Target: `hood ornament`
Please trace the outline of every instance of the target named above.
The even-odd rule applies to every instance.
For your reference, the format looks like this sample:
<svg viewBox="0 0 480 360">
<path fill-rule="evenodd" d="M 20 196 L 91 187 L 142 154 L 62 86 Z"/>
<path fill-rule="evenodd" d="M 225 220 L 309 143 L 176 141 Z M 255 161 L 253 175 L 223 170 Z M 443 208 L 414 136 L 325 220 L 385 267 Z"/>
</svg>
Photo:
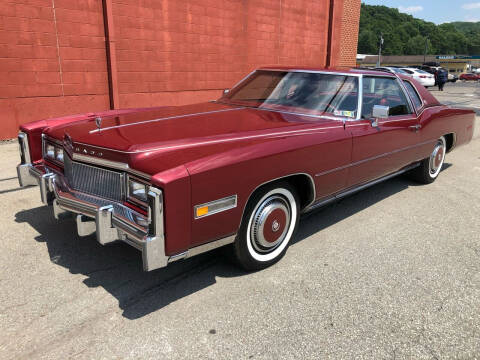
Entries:
<svg viewBox="0 0 480 360">
<path fill-rule="evenodd" d="M 100 130 L 102 121 L 102 118 L 98 116 L 98 117 L 95 118 L 95 122 L 98 129 L 99 130 Z"/>
<path fill-rule="evenodd" d="M 73 150 L 73 142 L 71 138 L 68 133 L 65 133 L 63 143 L 64 143 L 64 147 L 70 150 Z"/>
</svg>

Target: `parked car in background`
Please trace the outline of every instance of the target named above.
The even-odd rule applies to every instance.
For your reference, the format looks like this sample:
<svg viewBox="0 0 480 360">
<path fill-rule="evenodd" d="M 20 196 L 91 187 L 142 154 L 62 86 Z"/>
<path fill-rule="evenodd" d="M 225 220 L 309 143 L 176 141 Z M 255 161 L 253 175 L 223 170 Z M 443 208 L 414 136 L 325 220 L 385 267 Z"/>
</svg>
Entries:
<svg viewBox="0 0 480 360">
<path fill-rule="evenodd" d="M 472 140 L 475 113 L 471 110 L 443 106 L 419 83 L 410 77 L 371 70 L 328 70 L 313 68 L 270 67 L 256 70 L 216 101 L 183 106 L 168 106 L 145 109 L 116 110 L 37 121 L 22 125 L 18 136 L 21 161 L 17 168 L 20 186 L 39 185 L 42 203 L 51 205 L 55 218 L 74 215 L 79 236 L 96 233 L 99 244 L 122 241 L 141 251 L 145 271 L 165 267 L 168 263 L 193 256 L 228 244 L 239 263 L 248 270 L 264 268 L 280 260 L 285 253 L 298 226 L 300 214 L 316 209 L 394 176 L 407 172 L 420 183 L 432 183 L 440 174 L 446 153 Z"/>
<path fill-rule="evenodd" d="M 426 65 L 421 65 L 417 66 L 413 66 L 411 67 L 416 68 L 422 70 L 423 70 L 431 74 L 435 74 L 436 70 L 436 69 L 430 66 Z"/>
<path fill-rule="evenodd" d="M 460 75 L 459 80 L 466 81 L 476 81 L 480 80 L 480 74 L 469 73 L 465 73 Z"/>
<path fill-rule="evenodd" d="M 373 70 L 386 71 L 395 74 L 396 74 L 411 75 L 409 74 L 400 68 L 394 67 L 377 67 Z"/>
<path fill-rule="evenodd" d="M 439 66 L 433 66 L 425 65 L 426 64 L 419 66 L 414 67 L 427 72 L 435 76 L 435 75 L 438 71 L 438 70 L 442 69 L 448 72 L 448 82 L 452 82 L 454 83 L 458 80 L 458 76 L 449 72 L 445 69 Z M 435 85 L 437 85 L 436 83 L 435 81 Z"/>
<path fill-rule="evenodd" d="M 400 69 L 404 71 L 411 76 L 417 81 L 427 88 L 435 85 L 435 76 L 423 70 L 422 70 L 415 68 L 402 68 Z"/>
<path fill-rule="evenodd" d="M 455 83 L 458 79 L 458 78 L 455 74 L 449 73 L 448 74 L 448 82 L 450 82 Z"/>
</svg>

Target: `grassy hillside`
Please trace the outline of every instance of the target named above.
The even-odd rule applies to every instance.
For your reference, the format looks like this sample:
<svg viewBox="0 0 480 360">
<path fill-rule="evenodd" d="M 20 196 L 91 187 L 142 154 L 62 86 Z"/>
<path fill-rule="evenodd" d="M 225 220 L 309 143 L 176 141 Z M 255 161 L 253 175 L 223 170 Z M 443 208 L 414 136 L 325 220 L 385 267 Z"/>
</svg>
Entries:
<svg viewBox="0 0 480 360">
<path fill-rule="evenodd" d="M 480 23 L 466 23 L 462 22 L 452 23 L 447 23 L 439 25 L 419 19 L 407 14 L 401 13 L 397 9 L 384 6 L 376 6 L 361 4 L 360 27 L 358 49 L 358 53 L 367 54 L 374 54 L 378 52 L 378 45 L 381 32 L 384 39 L 383 55 L 423 55 L 427 43 L 427 54 L 441 54 L 445 55 L 466 54 L 480 54 Z"/>
</svg>

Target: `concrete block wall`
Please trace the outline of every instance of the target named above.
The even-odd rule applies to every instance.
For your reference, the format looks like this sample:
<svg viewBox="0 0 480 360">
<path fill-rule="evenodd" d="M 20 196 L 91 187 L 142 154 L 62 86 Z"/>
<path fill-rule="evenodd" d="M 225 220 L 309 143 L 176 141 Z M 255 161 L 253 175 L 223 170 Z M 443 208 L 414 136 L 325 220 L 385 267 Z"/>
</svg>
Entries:
<svg viewBox="0 0 480 360">
<path fill-rule="evenodd" d="M 349 66 L 355 64 L 356 46 L 360 0 L 99 0 L 4 0 L 0 6 L 0 139 L 15 138 L 19 125 L 29 121 L 75 113 L 100 111 L 111 107 L 120 108 L 160 105 L 178 105 L 216 99 L 223 89 L 230 87 L 254 68 L 264 65 L 290 65 L 325 66 L 330 53 L 330 66 Z M 331 51 L 327 52 L 331 4 L 334 14 Z M 115 81 L 109 84 L 109 71 Z M 112 31 L 106 33 L 107 23 Z M 108 63 L 108 54 L 113 62 Z"/>
<path fill-rule="evenodd" d="M 113 0 L 113 18 L 115 33 L 119 99 L 122 107 L 145 106 L 168 103 L 177 105 L 218 98 L 222 89 L 228 88 L 259 65 L 274 64 L 289 64 L 319 66 L 325 66 L 326 47 L 328 30 L 328 2 L 305 0 L 288 1 L 268 0 L 243 1 L 233 0 L 222 1 L 204 0 L 167 0 L 162 2 L 144 1 L 139 6 L 136 0 Z"/>
<path fill-rule="evenodd" d="M 57 0 L 4 0 L 0 6 L 0 140 L 15 137 L 20 123 L 67 114 L 106 109 L 109 105 L 106 58 L 102 5 L 100 1 L 91 0 L 85 1 Z"/>
</svg>

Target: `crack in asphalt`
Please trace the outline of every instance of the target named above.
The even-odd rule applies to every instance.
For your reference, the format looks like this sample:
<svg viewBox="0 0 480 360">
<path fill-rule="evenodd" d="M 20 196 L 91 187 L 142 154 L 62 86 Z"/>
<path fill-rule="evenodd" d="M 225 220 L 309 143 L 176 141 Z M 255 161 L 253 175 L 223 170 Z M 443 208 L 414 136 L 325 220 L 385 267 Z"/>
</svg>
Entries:
<svg viewBox="0 0 480 360">
<path fill-rule="evenodd" d="M 135 305 L 146 298 L 153 296 L 157 292 L 161 290 L 170 285 L 176 284 L 188 278 L 198 274 L 218 264 L 219 260 L 217 257 L 208 261 L 195 265 L 188 269 L 179 273 L 175 274 L 169 278 L 164 280 L 159 283 L 154 284 L 144 289 L 140 292 L 125 300 L 125 302 L 121 309 L 125 310 Z"/>
</svg>

